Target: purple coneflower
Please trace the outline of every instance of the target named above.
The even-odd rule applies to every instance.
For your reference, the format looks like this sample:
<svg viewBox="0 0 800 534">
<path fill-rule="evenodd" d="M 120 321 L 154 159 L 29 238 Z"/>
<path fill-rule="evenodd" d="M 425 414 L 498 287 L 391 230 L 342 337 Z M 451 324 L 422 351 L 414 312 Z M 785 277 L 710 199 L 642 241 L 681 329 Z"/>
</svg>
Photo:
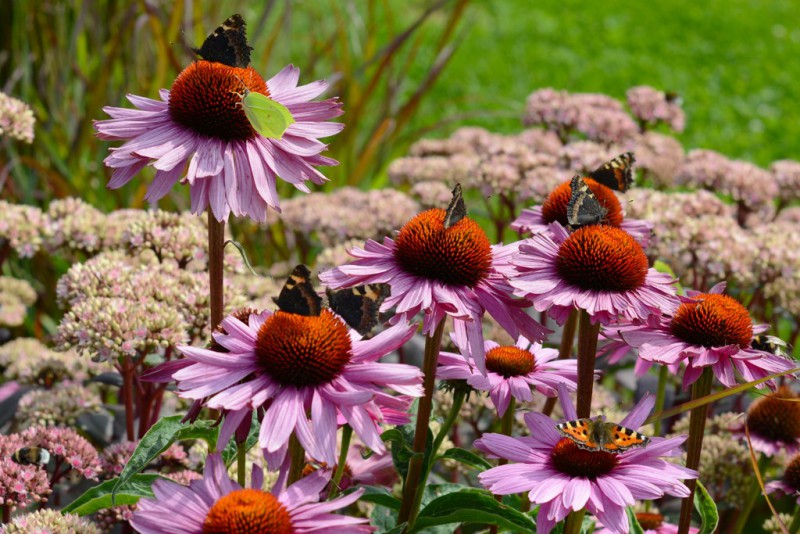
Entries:
<svg viewBox="0 0 800 534">
<path fill-rule="evenodd" d="M 771 457 L 783 451 L 790 456 L 800 452 L 800 397 L 787 386 L 781 386 L 774 392 L 753 402 L 748 409 L 746 419 L 749 432 L 750 442 L 753 449 Z M 745 437 L 744 424 L 739 428 L 731 429 L 736 437 Z"/>
<path fill-rule="evenodd" d="M 533 343 L 521 336 L 514 346 L 501 346 L 496 342 L 488 340 L 484 342 L 487 375 L 483 376 L 474 370 L 475 361 L 469 354 L 469 347 L 459 344 L 458 339 L 452 339 L 467 360 L 462 355 L 446 352 L 440 352 L 437 378 L 444 380 L 454 379 L 463 380 L 476 389 L 488 392 L 501 417 L 506 412 L 512 397 L 520 401 L 529 402 L 533 400 L 532 388 L 550 398 L 557 394 L 557 385 L 562 383 L 572 390 L 576 390 L 577 368 L 577 361 L 573 359 L 558 360 L 558 351 L 554 349 L 545 349 L 538 343 Z"/>
<path fill-rule="evenodd" d="M 394 240 L 387 237 L 382 244 L 369 239 L 364 248 L 353 248 L 350 253 L 357 261 L 320 273 L 320 279 L 333 289 L 375 283 L 385 283 L 391 285 L 391 296 L 385 300 L 382 310 L 396 308 L 397 319 L 411 319 L 420 311 L 424 312 L 423 332 L 429 336 L 447 315 L 453 318 L 455 334 L 462 343 L 469 346 L 471 355 L 480 371 L 485 373 L 483 337 L 481 319 L 487 310 L 514 339 L 523 334 L 530 339 L 543 339 L 547 331 L 523 310 L 530 303 L 513 297 L 504 273 L 510 270 L 509 260 L 517 248 L 513 245 L 491 245 L 483 229 L 469 217 L 465 217 L 450 227 L 444 228 L 445 210 L 435 208 L 420 213 L 403 226 Z"/>
<path fill-rule="evenodd" d="M 769 492 L 776 492 L 794 498 L 800 505 L 800 454 L 794 456 L 785 469 L 782 478 L 766 484 L 765 489 Z"/>
<path fill-rule="evenodd" d="M 337 416 L 348 423 L 366 446 L 378 452 L 385 451 L 377 423 L 392 417 L 399 406 L 382 388 L 389 388 L 404 395 L 421 396 L 421 374 L 418 368 L 402 364 L 378 363 L 378 359 L 398 348 L 414 335 L 417 327 L 401 322 L 366 341 L 328 308 L 318 316 L 304 316 L 280 311 L 249 315 L 245 323 L 234 314 L 221 321 L 222 331 L 213 333 L 214 342 L 228 352 L 189 346 L 178 346 L 188 363 L 173 366 L 172 378 L 178 382 L 178 394 L 184 398 L 203 399 L 206 406 L 227 411 L 232 423 L 224 425 L 225 442 L 254 409 L 266 408 L 259 439 L 261 447 L 280 465 L 292 431 L 310 456 L 332 466 L 336 461 Z M 311 413 L 310 424 L 306 414 Z"/>
<path fill-rule="evenodd" d="M 519 253 L 510 260 L 519 272 L 509 280 L 518 295 L 531 299 L 536 310 L 542 312 L 547 311 L 559 324 L 563 324 L 573 309 L 585 310 L 593 323 L 608 324 L 621 318 L 627 321 L 642 321 L 651 315 L 674 310 L 679 305 L 672 277 L 648 267 L 648 261 L 641 246 L 626 232 L 613 226 L 595 225 L 580 228 L 570 234 L 559 224 L 551 224 L 549 234 L 538 234 L 519 243 Z"/>
<path fill-rule="evenodd" d="M 646 448 L 630 450 L 618 454 L 580 449 L 572 439 L 563 437 L 557 432 L 555 421 L 540 413 L 530 412 L 525 415 L 525 421 L 531 432 L 530 437 L 514 438 L 499 434 L 485 434 L 474 443 L 480 450 L 515 463 L 492 468 L 478 475 L 480 482 L 493 493 L 500 495 L 528 492 L 530 502 L 540 505 L 537 520 L 537 533 L 546 534 L 572 511 L 589 510 L 613 533 L 628 533 L 628 523 L 625 508 L 634 504 L 636 499 L 651 500 L 668 495 L 685 498 L 690 493 L 681 480 L 697 478 L 697 472 L 661 459 L 662 456 L 681 456 L 680 445 L 686 440 L 685 436 L 666 439 L 653 437 Z M 634 429 L 642 425 L 655 403 L 653 396 L 645 396 L 619 424 Z M 566 420 L 577 419 L 577 414 L 562 384 L 558 389 Z"/>
<path fill-rule="evenodd" d="M 290 64 L 266 82 L 252 67 L 238 68 L 215 62 L 201 60 L 192 63 L 180 73 L 170 90 L 161 90 L 160 101 L 133 95 L 127 97 L 137 109 L 110 107 L 103 108 L 113 119 L 94 122 L 100 139 L 128 141 L 112 151 L 104 163 L 115 170 L 107 186 L 113 189 L 121 187 L 148 164 L 156 169 L 155 177 L 145 197 L 153 203 L 166 195 L 175 183 L 181 180 L 190 185 L 192 212 L 200 213 L 209 207 L 218 221 L 226 221 L 231 212 L 237 216 L 246 215 L 257 221 L 265 221 L 267 208 L 279 209 L 276 176 L 307 192 L 306 180 L 319 184 L 327 180 L 314 166 L 338 164 L 335 160 L 319 155 L 328 147 L 317 139 L 339 133 L 345 125 L 327 121 L 342 114 L 341 104 L 336 98 L 314 102 L 310 101 L 327 90 L 328 84 L 322 80 L 298 87 L 299 69 Z M 239 103 L 245 90 L 262 94 L 285 106 L 293 116 L 294 120 L 280 139 L 266 138 L 255 132 Z"/>
<path fill-rule="evenodd" d="M 244 488 L 230 479 L 220 456 L 216 454 L 208 456 L 202 480 L 191 481 L 188 487 L 168 481 L 159 480 L 153 485 L 154 499 L 141 499 L 131 521 L 134 528 L 143 534 L 200 534 L 237 532 L 308 533 L 331 529 L 341 533 L 369 533 L 373 528 L 363 524 L 367 520 L 328 513 L 350 505 L 360 497 L 364 490 L 358 490 L 346 496 L 324 503 L 318 503 L 320 493 L 328 483 L 330 473 L 318 471 L 281 491 L 262 491 L 263 475 L 260 469 L 254 469 L 251 488 Z"/>
<path fill-rule="evenodd" d="M 567 209 L 572 193 L 570 185 L 571 180 L 567 180 L 551 191 L 547 198 L 542 205 L 523 210 L 518 218 L 511 223 L 511 228 L 521 234 L 526 233 L 535 234 L 548 232 L 552 223 L 558 223 L 563 227 L 567 227 Z M 653 224 L 647 221 L 626 218 L 619 200 L 614 192 L 609 188 L 593 179 L 584 177 L 583 179 L 600 204 L 605 207 L 608 211 L 603 221 L 605 225 L 620 228 L 628 233 L 644 248 L 648 247 L 650 243 Z"/>
<path fill-rule="evenodd" d="M 645 534 L 678 534 L 679 530 L 678 525 L 667 523 L 664 516 L 658 513 L 652 512 L 635 513 L 636 517 Z M 595 530 L 595 534 L 614 534 L 616 531 L 604 527 L 600 524 L 597 525 L 598 530 Z M 695 534 L 700 530 L 694 527 L 689 527 L 689 534 Z"/>
<path fill-rule="evenodd" d="M 793 368 L 792 362 L 787 359 L 762 350 L 752 348 L 753 335 L 768 331 L 768 325 L 754 325 L 746 308 L 729 296 L 721 294 L 725 287 L 724 282 L 715 286 L 707 293 L 692 291 L 680 299 L 681 305 L 672 312 L 660 317 L 652 317 L 643 324 L 606 328 L 605 336 L 638 348 L 639 357 L 648 361 L 671 366 L 682 364 L 686 366 L 683 383 L 685 387 L 695 382 L 706 367 L 711 367 L 718 380 L 725 386 L 730 387 L 736 384 L 735 371 L 739 372 L 746 381 L 754 381 L 772 374 L 787 371 Z M 776 386 L 773 379 L 765 383 L 774 390 Z"/>
</svg>

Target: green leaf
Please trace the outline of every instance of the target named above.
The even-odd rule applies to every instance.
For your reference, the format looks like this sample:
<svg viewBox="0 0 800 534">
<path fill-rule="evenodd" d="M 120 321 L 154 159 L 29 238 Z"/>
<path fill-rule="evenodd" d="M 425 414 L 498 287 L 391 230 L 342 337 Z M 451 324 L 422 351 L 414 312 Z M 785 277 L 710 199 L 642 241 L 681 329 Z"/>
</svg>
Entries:
<svg viewBox="0 0 800 534">
<path fill-rule="evenodd" d="M 258 133 L 267 138 L 280 139 L 283 135 L 288 127 L 296 121 L 291 113 L 286 107 L 274 100 L 260 93 L 247 91 L 242 99 L 242 107 L 251 125 Z"/>
<path fill-rule="evenodd" d="M 629 527 L 629 534 L 644 534 L 644 529 L 640 524 L 632 507 L 627 507 L 626 512 L 628 517 Z"/>
<path fill-rule="evenodd" d="M 387 489 L 378 487 L 366 486 L 364 494 L 358 500 L 374 503 L 374 504 L 388 508 L 392 510 L 399 511 L 401 505 L 401 501 L 390 493 Z"/>
<path fill-rule="evenodd" d="M 702 483 L 698 480 L 696 483 L 696 489 L 694 495 L 694 505 L 701 518 L 701 527 L 698 534 L 711 534 L 716 531 L 719 520 L 719 514 L 715 503 L 708 493 Z"/>
<path fill-rule="evenodd" d="M 438 457 L 440 459 L 451 459 L 473 468 L 480 470 L 486 470 L 491 468 L 492 466 L 487 460 L 467 450 L 460 448 L 451 448 Z"/>
<path fill-rule="evenodd" d="M 156 480 L 170 480 L 155 474 L 137 474 L 133 476 L 112 495 L 113 490 L 119 479 L 108 480 L 88 490 L 63 509 L 62 513 L 70 513 L 85 516 L 106 508 L 119 505 L 129 505 L 136 504 L 141 497 L 154 497 L 151 487 Z"/>
<path fill-rule="evenodd" d="M 413 532 L 418 532 L 426 527 L 449 524 L 477 523 L 494 525 L 520 532 L 535 532 L 535 524 L 531 518 L 524 514 L 497 501 L 487 492 L 480 490 L 470 489 L 444 495 L 433 500 L 421 511 L 413 527 Z"/>
<path fill-rule="evenodd" d="M 177 415 L 162 418 L 152 427 L 148 431 L 137 446 L 130 459 L 121 472 L 112 491 L 112 497 L 136 474 L 144 469 L 171 445 L 177 441 L 195 439 L 202 439 L 208 442 L 210 451 L 214 451 L 219 430 L 212 421 L 199 420 L 192 424 L 179 422 L 183 416 Z"/>
</svg>

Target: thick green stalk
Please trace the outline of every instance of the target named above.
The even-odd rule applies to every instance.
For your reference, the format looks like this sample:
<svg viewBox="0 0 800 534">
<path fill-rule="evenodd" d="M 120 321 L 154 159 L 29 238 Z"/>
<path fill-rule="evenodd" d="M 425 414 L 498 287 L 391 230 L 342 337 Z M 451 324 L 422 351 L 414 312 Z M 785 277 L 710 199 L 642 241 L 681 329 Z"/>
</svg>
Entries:
<svg viewBox="0 0 800 534">
<path fill-rule="evenodd" d="M 302 478 L 303 470 L 305 466 L 305 451 L 293 431 L 289 442 L 290 466 L 287 485 L 290 485 Z"/>
<path fill-rule="evenodd" d="M 570 512 L 565 521 L 564 534 L 580 534 L 582 525 L 586 510 L 584 509 L 578 511 L 574 511 Z"/>
<path fill-rule="evenodd" d="M 579 418 L 590 418 L 596 355 L 600 324 L 592 324 L 588 312 L 580 309 L 578 325 L 578 346 L 577 350 L 578 370 L 577 393 L 576 411 Z"/>
<path fill-rule="evenodd" d="M 246 443 L 242 442 L 237 444 L 237 481 L 242 488 L 246 487 Z"/>
<path fill-rule="evenodd" d="M 699 466 L 705 427 L 709 405 L 707 404 L 694 409 L 690 413 L 690 423 L 687 450 L 686 468 L 697 470 Z M 682 500 L 679 524 L 679 534 L 687 534 L 690 528 L 694 494 L 697 482 L 693 479 L 684 481 L 691 494 Z M 711 367 L 706 367 L 692 388 L 692 400 L 698 399 L 710 393 L 714 376 Z"/>
<path fill-rule="evenodd" d="M 567 319 L 563 327 L 558 359 L 561 360 L 569 358 L 571 356 L 578 319 L 578 311 L 573 309 Z M 555 396 L 547 399 L 542 410 L 543 415 L 550 416 L 559 398 Z"/>
<path fill-rule="evenodd" d="M 754 476 L 752 482 L 750 492 L 736 520 L 732 533 L 735 534 L 742 534 L 756 502 L 761 495 L 761 488 L 758 479 Z M 771 459 L 766 455 L 762 453 L 757 463 L 759 471 L 763 479 L 766 470 L 769 466 Z"/>
<path fill-rule="evenodd" d="M 658 389 L 657 390 L 654 413 L 662 412 L 664 408 L 666 389 L 666 385 L 669 374 L 669 368 L 665 365 L 661 365 L 659 371 Z M 654 436 L 661 436 L 662 419 L 658 418 L 654 423 Z"/>
<path fill-rule="evenodd" d="M 416 495 L 419 488 L 430 418 L 438 357 L 444 328 L 444 319 L 435 328 L 434 333 L 426 338 L 423 366 L 424 386 L 424 395 L 419 400 L 413 447 L 414 454 L 409 463 L 408 472 L 403 490 L 403 497 L 398 518 L 399 523 L 407 522 L 411 527 L 416 516 L 415 505 L 418 501 Z"/>
<path fill-rule="evenodd" d="M 331 487 L 329 493 L 329 500 L 337 496 L 340 491 L 340 484 L 345 468 L 347 455 L 353 431 L 351 426 L 346 424 L 343 428 L 340 453 L 332 481 Z"/>
</svg>

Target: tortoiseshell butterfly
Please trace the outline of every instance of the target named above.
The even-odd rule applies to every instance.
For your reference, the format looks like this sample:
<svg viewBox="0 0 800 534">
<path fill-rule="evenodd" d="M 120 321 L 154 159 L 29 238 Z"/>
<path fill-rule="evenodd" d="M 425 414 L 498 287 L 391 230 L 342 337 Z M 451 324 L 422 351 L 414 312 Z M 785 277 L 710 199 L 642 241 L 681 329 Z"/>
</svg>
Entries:
<svg viewBox="0 0 800 534">
<path fill-rule="evenodd" d="M 630 152 L 626 152 L 605 163 L 595 170 L 590 173 L 586 176 L 614 190 L 624 192 L 628 190 L 633 183 L 632 166 L 635 161 L 634 155 Z"/>
<path fill-rule="evenodd" d="M 443 225 L 445 229 L 450 228 L 465 217 L 467 213 L 466 206 L 462 194 L 462 189 L 460 183 L 457 182 L 452 192 L 452 199 L 446 211 L 446 214 Z"/>
<path fill-rule="evenodd" d="M 570 439 L 580 448 L 591 451 L 603 451 L 611 453 L 621 453 L 636 447 L 644 447 L 651 441 L 648 437 L 636 431 L 614 423 L 607 422 L 600 417 L 595 419 L 586 418 L 557 424 L 556 428 L 562 435 Z"/>
<path fill-rule="evenodd" d="M 253 48 L 248 45 L 245 30 L 245 23 L 240 14 L 234 14 L 226 20 L 209 35 L 198 50 L 194 47 L 193 51 L 208 61 L 222 63 L 231 67 L 246 68 L 250 62 L 250 52 Z"/>
<path fill-rule="evenodd" d="M 571 190 L 571 197 L 567 206 L 567 221 L 572 230 L 585 226 L 596 224 L 600 224 L 605 217 L 608 211 L 605 207 L 601 205 L 597 198 L 586 183 L 579 175 L 575 175 L 572 179 L 570 184 Z"/>
</svg>

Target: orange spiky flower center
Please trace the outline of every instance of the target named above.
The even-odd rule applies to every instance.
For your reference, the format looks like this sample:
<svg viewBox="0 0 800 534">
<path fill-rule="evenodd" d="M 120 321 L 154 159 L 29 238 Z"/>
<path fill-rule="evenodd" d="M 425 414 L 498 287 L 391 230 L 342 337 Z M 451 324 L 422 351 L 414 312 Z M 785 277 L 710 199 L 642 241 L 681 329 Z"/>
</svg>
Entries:
<svg viewBox="0 0 800 534">
<path fill-rule="evenodd" d="M 531 352 L 514 346 L 500 346 L 492 349 L 486 352 L 485 359 L 487 369 L 508 378 L 514 376 L 520 376 L 529 374 L 535 369 L 535 357 Z"/>
<path fill-rule="evenodd" d="M 574 232 L 560 245 L 556 262 L 556 269 L 560 276 L 573 286 L 586 290 L 623 292 L 635 290 L 644 284 L 648 268 L 648 260 L 641 246 L 627 232 L 614 227 L 602 225 L 593 225 L 580 228 Z"/>
<path fill-rule="evenodd" d="M 228 534 L 249 532 L 254 533 L 289 534 L 294 533 L 289 512 L 285 506 L 272 494 L 256 489 L 240 489 L 224 496 L 217 500 L 207 514 L 203 524 L 202 534 Z"/>
<path fill-rule="evenodd" d="M 542 216 L 547 223 L 558 222 L 564 227 L 568 227 L 567 214 L 567 209 L 572 193 L 570 185 L 571 179 L 564 182 L 553 190 L 542 205 Z M 623 221 L 623 213 L 619 200 L 611 189 L 599 183 L 592 178 L 582 178 L 597 199 L 599 204 L 605 207 L 608 211 L 602 223 L 614 227 L 619 227 Z"/>
<path fill-rule="evenodd" d="M 397 235 L 394 253 L 395 259 L 404 271 L 416 276 L 439 281 L 452 286 L 466 286 L 472 288 L 487 276 L 492 263 L 491 246 L 485 233 L 476 222 L 466 216 L 449 228 L 444 229 L 445 209 L 430 209 L 419 214 L 406 223 Z"/>
<path fill-rule="evenodd" d="M 800 398 L 788 386 L 781 386 L 777 391 L 757 400 L 748 408 L 747 421 L 750 432 L 770 441 L 788 444 L 797 444 L 800 437 Z"/>
<path fill-rule="evenodd" d="M 689 343 L 706 347 L 720 347 L 730 345 L 737 345 L 744 349 L 750 346 L 753 335 L 752 321 L 746 308 L 734 299 L 726 295 L 716 294 L 701 294 L 694 297 L 692 301 L 682 303 L 676 312 L 671 323 L 671 330 L 674 335 Z"/>
<path fill-rule="evenodd" d="M 594 478 L 611 472 L 619 463 L 617 455 L 604 451 L 590 451 L 581 448 L 569 438 L 562 438 L 554 447 L 551 453 L 551 460 L 554 467 L 559 471 L 574 477 L 581 477 Z"/>
<path fill-rule="evenodd" d="M 655 530 L 661 527 L 664 521 L 664 516 L 660 514 L 654 513 L 646 513 L 637 513 L 635 514 L 638 521 L 642 528 L 646 531 L 651 530 Z"/>
<path fill-rule="evenodd" d="M 323 309 L 319 316 L 305 316 L 278 311 L 267 319 L 258 331 L 255 350 L 257 359 L 263 371 L 280 384 L 300 387 L 321 385 L 329 382 L 340 375 L 350 360 L 352 346 L 347 327 L 337 316 L 327 309 Z"/>
<path fill-rule="evenodd" d="M 798 492 L 800 492 L 800 454 L 794 456 L 785 470 L 782 478 L 783 482 Z"/>
<path fill-rule="evenodd" d="M 242 96 L 247 91 L 260 93 L 266 96 L 270 95 L 265 81 L 252 67 L 242 68 L 231 67 L 222 63 L 201 60 L 191 64 L 178 75 L 171 88 L 168 107 L 172 120 L 202 135 L 227 141 L 252 139 L 257 135 L 246 116 L 241 106 Z"/>
</svg>

